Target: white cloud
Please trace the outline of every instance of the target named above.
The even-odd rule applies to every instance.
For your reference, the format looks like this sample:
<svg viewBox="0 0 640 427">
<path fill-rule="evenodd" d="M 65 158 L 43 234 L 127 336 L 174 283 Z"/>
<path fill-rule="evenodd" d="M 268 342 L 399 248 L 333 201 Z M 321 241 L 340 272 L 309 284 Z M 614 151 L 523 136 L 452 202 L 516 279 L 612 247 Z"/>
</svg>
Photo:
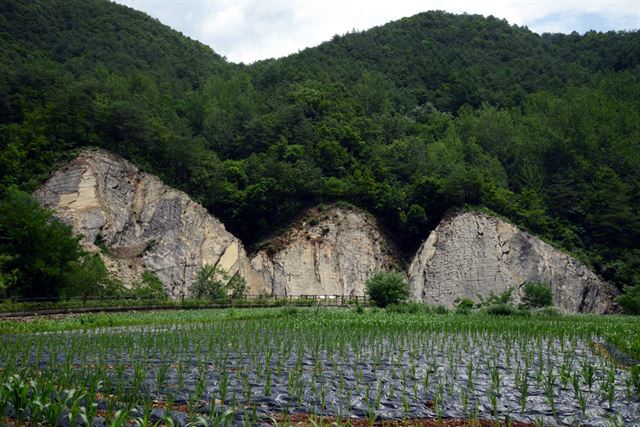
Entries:
<svg viewBox="0 0 640 427">
<path fill-rule="evenodd" d="M 459 1 L 425 0 L 364 1 L 360 0 L 252 0 L 236 1 L 214 0 L 116 0 L 119 2 L 144 11 L 183 33 L 208 45 L 231 61 L 249 63 L 256 60 L 287 55 L 330 39 L 335 34 L 343 34 L 353 29 L 363 30 L 427 10 L 444 10 L 456 13 L 475 13 L 507 19 L 510 23 L 527 26 L 535 32 L 583 32 L 590 29 L 605 30 L 640 29 L 640 0 L 562 0 L 558 1 L 544 0 L 503 0 L 491 1 L 463 0 Z"/>
</svg>

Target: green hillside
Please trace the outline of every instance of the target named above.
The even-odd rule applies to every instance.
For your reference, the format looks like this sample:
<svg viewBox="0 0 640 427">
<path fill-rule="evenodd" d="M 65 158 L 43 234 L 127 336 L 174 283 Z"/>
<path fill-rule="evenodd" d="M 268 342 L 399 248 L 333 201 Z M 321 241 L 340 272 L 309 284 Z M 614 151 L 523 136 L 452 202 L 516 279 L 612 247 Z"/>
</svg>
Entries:
<svg viewBox="0 0 640 427">
<path fill-rule="evenodd" d="M 0 189 L 4 194 L 12 187 L 31 192 L 62 159 L 68 158 L 77 147 L 96 145 L 121 154 L 197 199 L 249 245 L 254 245 L 310 205 L 342 199 L 372 211 L 382 222 L 408 257 L 447 212 L 468 207 L 488 208 L 580 257 L 618 286 L 640 284 L 640 32 L 620 32 L 541 36 L 496 18 L 435 12 L 424 13 L 363 32 L 338 36 L 319 46 L 282 59 L 263 61 L 247 66 L 228 63 L 208 48 L 187 38 L 142 13 L 103 0 L 7 0 L 0 5 Z"/>
<path fill-rule="evenodd" d="M 401 95 L 401 107 L 409 108 L 430 101 L 438 110 L 455 113 L 461 106 L 467 104 L 477 107 L 486 102 L 503 107 L 521 105 L 528 93 L 543 90 L 557 92 L 569 85 L 581 85 L 593 81 L 594 73 L 607 70 L 619 71 L 633 68 L 640 62 L 640 37 L 635 33 L 588 33 L 583 36 L 578 35 L 546 34 L 541 36 L 493 17 L 486 18 L 476 15 L 455 15 L 442 12 L 429 12 L 407 18 L 367 31 L 334 37 L 332 41 L 281 60 L 264 61 L 254 66 L 256 81 L 263 87 L 272 86 L 275 80 L 280 84 L 308 79 L 310 75 L 322 80 L 358 83 L 364 73 L 377 73 L 394 85 Z"/>
</svg>

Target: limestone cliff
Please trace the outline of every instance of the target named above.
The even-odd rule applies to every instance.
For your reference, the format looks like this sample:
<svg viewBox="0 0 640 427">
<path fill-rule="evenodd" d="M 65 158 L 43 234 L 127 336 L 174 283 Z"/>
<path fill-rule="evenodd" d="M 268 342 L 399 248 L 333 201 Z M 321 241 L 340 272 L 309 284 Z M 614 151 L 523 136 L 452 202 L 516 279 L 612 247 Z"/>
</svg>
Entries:
<svg viewBox="0 0 640 427">
<path fill-rule="evenodd" d="M 127 284 L 137 280 L 146 268 L 155 273 L 165 285 L 169 294 L 175 297 L 188 294 L 188 289 L 199 269 L 205 264 L 217 265 L 233 274 L 239 273 L 246 279 L 250 295 L 265 292 L 264 280 L 253 271 L 241 242 L 226 230 L 220 222 L 184 193 L 166 186 L 156 177 L 140 171 L 132 164 L 124 159 L 101 150 L 90 149 L 82 152 L 77 158 L 55 173 L 34 195 L 47 207 L 51 208 L 60 219 L 72 225 L 75 232 L 83 236 L 83 245 L 91 251 L 99 252 L 99 246 L 107 247 L 102 256 L 108 268 Z"/>
<path fill-rule="evenodd" d="M 267 243 L 252 258 L 252 264 L 256 271 L 262 274 L 265 281 L 275 295 L 363 295 L 365 281 L 376 271 L 386 267 L 400 265 L 389 243 L 378 228 L 375 219 L 370 215 L 353 207 L 339 206 L 312 208 L 283 234 Z"/>
<path fill-rule="evenodd" d="M 463 213 L 442 221 L 421 247 L 411 264 L 408 275 L 414 298 L 433 304 L 453 305 L 456 298 L 465 297 L 478 301 L 478 295 L 485 297 L 492 291 L 497 294 L 513 287 L 516 291 L 513 295 L 519 300 L 524 283 L 531 281 L 546 283 L 551 287 L 556 306 L 568 312 L 581 312 L 604 313 L 612 309 L 611 301 L 615 291 L 611 286 L 601 280 L 583 264 L 566 254 L 510 224 L 495 217 L 480 213 Z"/>
</svg>

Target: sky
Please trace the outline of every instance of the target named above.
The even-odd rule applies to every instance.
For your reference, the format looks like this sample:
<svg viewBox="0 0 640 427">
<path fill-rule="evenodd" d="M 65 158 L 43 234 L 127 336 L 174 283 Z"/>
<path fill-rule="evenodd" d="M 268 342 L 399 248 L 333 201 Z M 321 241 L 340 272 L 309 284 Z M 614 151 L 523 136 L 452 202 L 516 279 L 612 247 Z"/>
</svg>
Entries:
<svg viewBox="0 0 640 427">
<path fill-rule="evenodd" d="M 631 30 L 640 28 L 640 0 L 447 0 L 218 0 L 114 0 L 120 3 L 144 12 L 188 36 L 210 46 L 215 51 L 233 62 L 243 62 L 247 64 L 263 59 L 282 57 L 319 44 L 337 34 L 341 35 L 354 30 L 360 31 L 421 12 L 431 10 L 443 10 L 455 13 L 469 13 L 495 16 L 538 32 L 584 33 L 589 30 L 605 31 L 612 30 Z"/>
</svg>

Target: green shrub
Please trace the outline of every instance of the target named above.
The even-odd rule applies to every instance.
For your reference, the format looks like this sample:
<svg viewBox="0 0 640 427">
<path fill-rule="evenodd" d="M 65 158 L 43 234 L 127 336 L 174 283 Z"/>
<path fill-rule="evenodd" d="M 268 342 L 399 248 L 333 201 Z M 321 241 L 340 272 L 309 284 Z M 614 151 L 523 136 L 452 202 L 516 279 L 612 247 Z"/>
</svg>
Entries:
<svg viewBox="0 0 640 427">
<path fill-rule="evenodd" d="M 545 316 L 560 316 L 561 314 L 559 310 L 557 308 L 553 307 L 545 307 L 535 311 L 535 314 L 537 314 Z"/>
<path fill-rule="evenodd" d="M 63 298 L 77 297 L 120 296 L 126 294 L 126 290 L 122 284 L 114 277 L 111 274 L 98 254 L 88 254 L 75 262 L 73 267 L 67 274 L 67 282 L 60 290 L 59 294 Z"/>
<path fill-rule="evenodd" d="M 640 286 L 624 286 L 622 294 L 615 299 L 615 303 L 619 304 L 625 314 L 640 315 Z"/>
<path fill-rule="evenodd" d="M 289 306 L 285 307 L 282 310 L 283 315 L 288 316 L 292 316 L 290 317 L 297 316 L 299 313 L 299 309 L 295 307 Z"/>
<path fill-rule="evenodd" d="M 467 315 L 471 313 L 472 311 L 473 310 L 468 308 L 462 307 L 456 307 L 455 309 L 455 313 L 461 315 Z"/>
<path fill-rule="evenodd" d="M 246 283 L 245 279 L 237 275 L 231 276 L 225 271 L 217 266 L 205 265 L 198 273 L 195 280 L 191 286 L 190 291 L 195 298 L 201 298 L 215 300 L 226 300 L 230 298 L 234 299 L 244 297 L 246 292 Z"/>
<path fill-rule="evenodd" d="M 486 299 L 479 295 L 478 296 L 480 301 L 478 305 L 482 307 L 486 307 L 503 304 L 511 305 L 513 301 L 513 288 L 508 288 L 508 289 L 497 295 L 492 291 Z"/>
<path fill-rule="evenodd" d="M 531 311 L 526 308 L 517 308 L 510 304 L 502 303 L 496 303 L 496 304 L 486 307 L 485 310 L 487 314 L 499 316 L 513 316 L 528 317 L 531 315 Z"/>
<path fill-rule="evenodd" d="M 463 315 L 469 314 L 474 307 L 475 307 L 475 303 L 471 299 L 467 298 L 457 298 L 455 301 L 456 306 L 454 311 L 458 314 L 465 314 Z"/>
<path fill-rule="evenodd" d="M 145 270 L 140 281 L 135 283 L 131 291 L 134 296 L 138 298 L 147 299 L 166 300 L 168 297 L 163 284 L 157 276 L 152 272 Z"/>
<path fill-rule="evenodd" d="M 389 312 L 405 314 L 409 314 L 426 313 L 430 312 L 430 308 L 425 304 L 420 303 L 416 302 L 405 302 L 403 303 L 393 303 L 386 306 L 386 310 Z"/>
<path fill-rule="evenodd" d="M 11 188 L 6 190 L 0 202 L 0 282 L 7 296 L 29 297 L 88 296 L 104 294 L 113 283 L 107 270 L 98 255 L 87 253 L 80 244 L 81 237 L 73 234 L 72 227 L 56 219 L 50 210 L 45 209 L 27 193 Z"/>
<path fill-rule="evenodd" d="M 522 303 L 525 307 L 532 308 L 536 308 L 549 307 L 553 305 L 553 296 L 550 288 L 546 284 L 531 282 L 525 284 L 523 288 L 524 294 L 522 299 Z"/>
<path fill-rule="evenodd" d="M 514 315 L 516 313 L 516 309 L 512 305 L 505 303 L 496 303 L 491 305 L 486 308 L 486 312 L 491 315 L 506 316 Z"/>
<path fill-rule="evenodd" d="M 391 271 L 387 272 L 381 271 L 376 273 L 366 281 L 366 288 L 369 296 L 376 306 L 385 307 L 391 304 L 403 302 L 409 297 L 409 286 L 403 274 L 397 271 Z"/>
<path fill-rule="evenodd" d="M 472 299 L 466 298 L 459 298 L 455 301 L 457 309 L 458 308 L 465 309 L 472 309 L 475 305 L 475 304 Z"/>
<path fill-rule="evenodd" d="M 288 300 L 284 299 L 276 299 L 274 305 L 277 307 L 283 307 L 288 305 Z"/>
<path fill-rule="evenodd" d="M 433 312 L 437 314 L 447 314 L 449 313 L 449 309 L 445 306 L 440 304 L 438 305 L 437 305 L 433 308 Z"/>
<path fill-rule="evenodd" d="M 240 299 L 246 297 L 247 284 L 245 279 L 241 275 L 235 274 L 237 275 L 232 276 L 226 285 L 229 295 L 232 299 Z"/>
</svg>

